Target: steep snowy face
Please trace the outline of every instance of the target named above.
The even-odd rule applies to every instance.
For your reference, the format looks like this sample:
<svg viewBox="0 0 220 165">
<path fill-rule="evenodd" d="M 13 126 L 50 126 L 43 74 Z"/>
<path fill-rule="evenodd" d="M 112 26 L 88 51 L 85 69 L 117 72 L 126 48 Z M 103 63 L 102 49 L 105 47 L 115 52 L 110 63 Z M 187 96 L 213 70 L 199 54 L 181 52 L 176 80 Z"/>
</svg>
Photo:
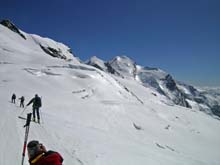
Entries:
<svg viewBox="0 0 220 165">
<path fill-rule="evenodd" d="M 148 84 L 154 87 L 159 86 L 159 80 L 165 79 L 165 78 L 167 74 L 167 73 L 157 68 L 143 67 L 139 66 L 138 68 L 139 68 L 137 72 L 137 75 L 139 79 L 142 83 L 147 85 Z"/>
<path fill-rule="evenodd" d="M 104 61 L 100 59 L 95 56 L 91 57 L 86 63 L 87 64 L 95 67 L 101 70 L 106 71 L 107 71 L 107 67 Z"/>
<path fill-rule="evenodd" d="M 219 116 L 220 116 L 220 92 L 219 88 L 202 88 L 204 89 L 197 88 L 197 89 L 194 87 L 181 82 L 178 82 L 177 85 L 178 87 L 182 92 L 185 96 L 185 97 L 192 106 L 193 107 L 195 107 L 195 104 L 198 110 L 204 111 L 209 114 L 213 114 Z"/>
<path fill-rule="evenodd" d="M 55 57 L 67 60 L 72 60 L 74 55 L 72 53 L 71 49 L 67 46 L 61 43 L 57 42 L 56 42 L 53 40 L 48 38 L 44 38 L 37 35 L 31 34 L 33 35 L 31 35 L 33 39 L 36 43 L 37 44 L 41 47 L 44 52 L 54 57 Z"/>
<path fill-rule="evenodd" d="M 159 69 L 155 68 L 143 67 L 145 68 L 139 69 L 137 74 L 139 79 L 143 85 L 148 87 L 152 87 L 158 91 L 158 92 L 172 100 L 175 104 L 180 105 L 186 107 L 191 107 L 187 102 L 185 99 L 185 97 L 182 92 L 178 88 L 175 81 L 170 74 L 168 74 L 165 72 Z"/>
<path fill-rule="evenodd" d="M 209 106 L 210 106 L 211 109 L 213 113 L 214 114 L 218 116 L 220 116 L 220 100 L 219 102 L 220 98 L 220 88 L 209 88 L 201 92 L 206 98 Z"/>
<path fill-rule="evenodd" d="M 165 74 L 165 72 L 161 70 L 156 68 L 144 67 L 139 66 L 138 69 L 139 67 L 137 74 L 138 79 L 143 85 L 147 87 L 151 87 L 157 90 L 160 94 L 165 95 L 165 92 L 164 92 L 162 87 L 160 85 L 160 81 L 161 79 L 165 79 L 165 78 L 167 74 L 166 72 Z"/>
<path fill-rule="evenodd" d="M 32 34 L 28 34 L 24 32 L 17 28 L 14 24 L 7 20 L 2 20 L 0 26 L 0 35 L 1 39 L 0 43 L 2 48 L 6 49 L 9 51 L 15 51 L 20 52 L 31 55 L 29 53 L 34 54 L 36 53 L 38 57 L 42 55 L 49 55 L 53 57 L 59 58 L 67 60 L 71 60 L 75 62 L 79 63 L 79 61 L 72 53 L 71 49 L 67 46 L 61 43 L 60 43 L 48 38 L 44 38 L 37 35 Z"/>
<path fill-rule="evenodd" d="M 129 58 L 125 56 L 118 56 L 116 57 L 110 61 L 106 63 L 109 72 L 124 78 L 130 78 L 135 79 L 136 75 L 136 65 L 134 61 Z"/>
</svg>

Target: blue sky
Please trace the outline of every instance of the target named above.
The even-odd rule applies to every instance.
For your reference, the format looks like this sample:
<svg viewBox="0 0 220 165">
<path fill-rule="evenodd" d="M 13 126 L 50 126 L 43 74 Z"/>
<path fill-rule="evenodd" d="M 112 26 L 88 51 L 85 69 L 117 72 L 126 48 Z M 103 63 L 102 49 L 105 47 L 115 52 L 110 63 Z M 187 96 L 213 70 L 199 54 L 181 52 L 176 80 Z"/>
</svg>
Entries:
<svg viewBox="0 0 220 165">
<path fill-rule="evenodd" d="M 145 66 L 158 67 L 168 72 L 176 79 L 193 85 L 206 86 L 220 86 L 220 0 L 121 0 L 50 0 L 39 0 L 35 1 L 29 0 L 8 0 L 0 4 L 0 13 L 1 19 L 9 19 L 25 32 L 37 34 L 46 37 L 62 42 L 72 48 L 73 51 L 80 59 L 85 60 L 94 55 L 104 60 L 109 60 L 118 55 L 126 55 L 134 60 L 140 65 Z"/>
</svg>

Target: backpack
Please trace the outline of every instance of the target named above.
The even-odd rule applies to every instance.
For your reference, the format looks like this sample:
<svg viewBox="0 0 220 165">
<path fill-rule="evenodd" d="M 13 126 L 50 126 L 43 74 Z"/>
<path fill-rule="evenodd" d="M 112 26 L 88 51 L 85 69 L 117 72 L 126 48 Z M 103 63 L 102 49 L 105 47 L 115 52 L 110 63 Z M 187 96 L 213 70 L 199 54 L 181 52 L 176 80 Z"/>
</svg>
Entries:
<svg viewBox="0 0 220 165">
<path fill-rule="evenodd" d="M 41 99 L 40 97 L 36 97 L 35 100 L 34 104 L 38 107 L 41 107 L 42 106 Z"/>
</svg>

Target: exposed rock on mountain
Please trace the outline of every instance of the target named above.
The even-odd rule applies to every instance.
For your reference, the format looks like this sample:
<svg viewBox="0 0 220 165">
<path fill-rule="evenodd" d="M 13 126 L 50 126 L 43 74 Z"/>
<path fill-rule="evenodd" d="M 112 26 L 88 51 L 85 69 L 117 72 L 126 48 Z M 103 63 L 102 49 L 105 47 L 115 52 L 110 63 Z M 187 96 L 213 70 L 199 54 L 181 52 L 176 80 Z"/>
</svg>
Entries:
<svg viewBox="0 0 220 165">
<path fill-rule="evenodd" d="M 17 27 L 11 22 L 8 20 L 2 20 L 0 23 L 1 24 L 8 28 L 14 32 L 18 34 L 23 38 L 26 40 L 26 39 L 25 35 L 21 33 Z"/>
<path fill-rule="evenodd" d="M 53 57 L 59 58 L 63 59 L 68 60 L 72 59 L 74 56 L 72 53 L 72 50 L 67 46 L 61 43 L 59 43 L 51 39 L 47 38 L 43 38 L 37 35 L 31 34 L 33 35 L 31 35 L 33 39 L 41 48 L 44 52 L 52 56 Z"/>
</svg>

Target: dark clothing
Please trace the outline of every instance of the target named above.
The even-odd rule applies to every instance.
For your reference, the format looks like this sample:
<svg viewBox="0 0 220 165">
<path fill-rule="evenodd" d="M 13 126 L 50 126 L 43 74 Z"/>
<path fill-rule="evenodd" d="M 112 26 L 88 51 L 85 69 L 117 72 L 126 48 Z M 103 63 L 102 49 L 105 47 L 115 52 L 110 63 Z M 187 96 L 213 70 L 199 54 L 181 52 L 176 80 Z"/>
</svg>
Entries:
<svg viewBox="0 0 220 165">
<path fill-rule="evenodd" d="M 41 98 L 37 96 L 35 96 L 35 97 L 31 99 L 27 105 L 27 106 L 31 104 L 32 103 L 33 103 L 33 107 L 37 107 L 40 108 L 41 106 Z"/>
<path fill-rule="evenodd" d="M 23 107 L 24 109 L 24 101 L 25 99 L 23 95 L 20 99 L 19 97 L 20 103 L 20 107 Z"/>
<path fill-rule="evenodd" d="M 33 120 L 35 120 L 35 111 L 37 114 L 37 118 L 39 123 L 40 122 L 40 118 L 39 109 L 40 108 L 42 104 L 41 103 L 41 98 L 37 96 L 35 96 L 35 97 L 31 99 L 27 105 L 27 106 L 31 104 L 32 103 L 33 103 L 32 108 L 33 106 Z"/>
<path fill-rule="evenodd" d="M 44 152 L 37 155 L 33 158 L 32 157 L 29 161 L 30 165 L 62 165 L 63 160 L 62 156 L 58 153 L 53 151 L 49 151 L 45 153 Z"/>
<path fill-rule="evenodd" d="M 11 100 L 12 103 L 15 103 L 16 96 L 17 95 L 13 94 Z"/>
<path fill-rule="evenodd" d="M 35 120 L 35 113 L 36 111 L 38 121 L 39 123 L 40 119 L 39 108 L 37 107 L 33 107 L 33 120 Z"/>
</svg>

